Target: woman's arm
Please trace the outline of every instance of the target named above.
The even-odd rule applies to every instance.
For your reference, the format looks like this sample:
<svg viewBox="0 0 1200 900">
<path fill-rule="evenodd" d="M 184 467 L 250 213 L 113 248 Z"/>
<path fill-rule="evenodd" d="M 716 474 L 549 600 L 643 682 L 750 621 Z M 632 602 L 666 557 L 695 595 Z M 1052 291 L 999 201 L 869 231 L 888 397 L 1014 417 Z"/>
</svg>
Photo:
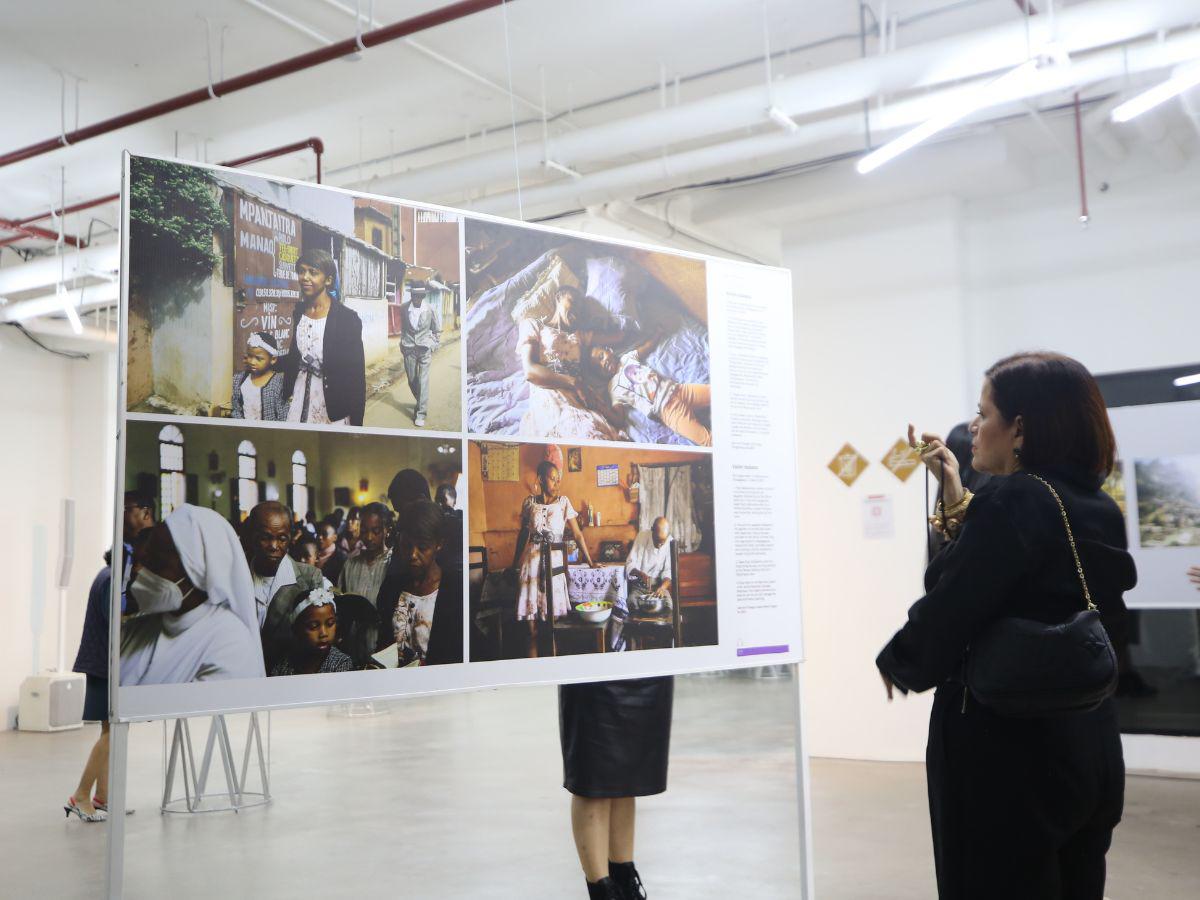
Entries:
<svg viewBox="0 0 1200 900">
<path fill-rule="evenodd" d="M 521 351 L 521 363 L 526 378 L 528 382 L 544 387 L 568 391 L 577 391 L 577 383 L 575 378 L 557 373 L 540 362 L 540 352 L 537 346 L 530 342 L 522 344 Z"/>
<path fill-rule="evenodd" d="M 571 531 L 572 535 L 589 567 L 594 568 L 598 568 L 598 564 L 593 561 L 589 551 L 585 540 L 576 518 L 570 518 L 566 521 Z"/>
<path fill-rule="evenodd" d="M 529 535 L 529 531 L 527 527 L 523 525 L 518 534 L 512 566 L 511 568 L 515 569 L 519 568 L 524 550 L 528 541 Z"/>
<path fill-rule="evenodd" d="M 956 671 L 971 640 L 988 624 L 1000 617 L 1012 591 L 1029 570 L 1031 552 L 1003 499 L 992 492 L 978 495 L 957 540 L 941 557 L 941 575 L 931 590 L 910 608 L 907 622 L 885 647 L 875 662 L 882 673 L 903 690 L 924 691 L 941 683 Z"/>
</svg>

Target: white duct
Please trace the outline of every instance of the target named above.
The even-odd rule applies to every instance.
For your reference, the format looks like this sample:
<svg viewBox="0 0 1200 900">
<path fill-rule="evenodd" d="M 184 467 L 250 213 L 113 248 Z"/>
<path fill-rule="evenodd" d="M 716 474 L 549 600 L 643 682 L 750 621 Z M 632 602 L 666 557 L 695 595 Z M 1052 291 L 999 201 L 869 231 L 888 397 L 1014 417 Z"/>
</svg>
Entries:
<svg viewBox="0 0 1200 900">
<path fill-rule="evenodd" d="M 96 350 L 111 351 L 117 347 L 117 333 L 115 329 L 107 330 L 84 324 L 82 332 L 77 334 L 68 322 L 62 319 L 37 318 L 21 323 L 25 330 L 35 335 L 62 339 L 64 346 L 75 347 L 86 350 Z"/>
<path fill-rule="evenodd" d="M 114 243 L 90 247 L 79 251 L 70 250 L 59 256 L 48 256 L 23 264 L 0 268 L 0 298 L 40 288 L 55 288 L 61 283 L 69 282 L 76 278 L 101 277 L 114 276 L 118 270 L 120 259 L 119 244 Z"/>
<path fill-rule="evenodd" d="M 603 170 L 577 179 L 568 179 L 523 189 L 521 202 L 527 214 L 533 209 L 590 207 L 654 184 L 753 161 L 759 163 L 769 159 L 794 154 L 802 148 L 847 138 L 860 139 L 864 117 L 858 112 L 803 124 L 793 133 L 772 132 Z M 1189 32 L 1161 42 L 1147 41 L 1135 46 L 1098 51 L 1065 67 L 1050 67 L 1040 70 L 1036 82 L 1026 82 L 999 99 L 1005 104 L 1161 68 L 1200 57 L 1200 32 Z M 870 112 L 871 131 L 876 136 L 917 124 L 973 88 L 968 83 L 888 105 Z M 517 207 L 517 192 L 507 192 L 479 199 L 467 205 L 473 210 L 492 214 L 513 215 Z M 1001 105 L 978 114 L 985 117 L 1024 110 Z"/>
<path fill-rule="evenodd" d="M 358 187 L 388 195 L 425 200 L 510 177 L 517 166 L 524 174 L 539 169 L 547 158 L 570 168 L 624 154 L 660 148 L 763 124 L 772 103 L 788 116 L 804 116 L 856 103 L 870 98 L 972 78 L 1019 64 L 1052 42 L 1072 55 L 1192 24 L 1198 17 L 1196 0 L 1096 0 L 1061 10 L 1056 17 L 1037 17 L 930 42 L 883 55 L 849 61 L 773 83 L 769 104 L 766 85 L 757 85 L 591 127 L 516 147 L 516 152 L 496 150 L 372 180 Z"/>
<path fill-rule="evenodd" d="M 114 305 L 119 301 L 120 291 L 118 282 L 107 281 L 60 293 L 51 293 L 0 307 L 0 322 L 26 321 L 30 319 L 63 311 L 66 307 L 70 306 L 80 313 Z"/>
</svg>

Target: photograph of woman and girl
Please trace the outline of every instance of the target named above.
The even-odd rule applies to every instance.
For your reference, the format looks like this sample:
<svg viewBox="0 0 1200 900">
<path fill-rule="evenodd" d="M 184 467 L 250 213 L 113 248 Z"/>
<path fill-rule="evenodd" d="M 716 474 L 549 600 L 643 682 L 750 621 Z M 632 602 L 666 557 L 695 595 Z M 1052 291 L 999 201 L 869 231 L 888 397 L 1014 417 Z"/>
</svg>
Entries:
<svg viewBox="0 0 1200 900">
<path fill-rule="evenodd" d="M 455 217 L 306 185 L 289 185 L 261 177 L 137 157 L 131 161 L 130 306 L 128 404 L 129 410 L 304 424 L 461 430 L 461 364 L 458 352 L 459 224 Z"/>
<path fill-rule="evenodd" d="M 716 643 L 716 587 L 712 548 L 712 497 L 711 460 L 694 452 L 579 448 L 582 465 L 578 473 L 564 468 L 563 449 L 556 445 L 518 444 L 518 475 L 511 482 L 484 477 L 483 457 L 493 446 L 471 442 L 468 462 L 473 501 L 469 510 L 471 552 L 484 560 L 485 574 L 472 603 L 472 660 L 599 652 Z M 596 469 L 615 465 L 624 471 L 621 482 L 599 487 Z"/>
<path fill-rule="evenodd" d="M 465 224 L 467 262 L 467 379 L 468 431 L 480 434 L 516 435 L 544 439 L 595 439 L 660 444 L 711 446 L 706 270 L 702 260 L 501 223 L 467 220 Z"/>
<path fill-rule="evenodd" d="M 446 445 L 433 439 L 192 424 L 177 426 L 137 420 L 129 422 L 127 483 L 138 484 L 163 516 L 134 557 L 128 606 L 122 618 L 121 684 L 137 685 L 322 673 L 462 662 L 462 518 L 434 501 L 429 479 L 414 467 L 388 471 L 397 461 L 422 467 L 439 485 L 456 481 L 458 464 L 447 460 Z M 337 483 L 357 483 L 364 500 L 372 480 L 388 486 L 386 499 L 362 503 L 349 514 L 331 502 L 344 491 Z M 227 499 L 222 459 L 238 462 L 238 475 Z M 258 493 L 288 497 L 295 509 L 276 499 L 256 501 Z M 159 470 L 159 491 L 150 490 L 163 461 L 179 471 Z M 317 509 L 331 510 L 318 519 Z"/>
<path fill-rule="evenodd" d="M 362 341 L 362 324 L 356 312 L 334 302 L 328 290 L 336 282 L 336 267 L 331 255 L 321 250 L 307 250 L 298 258 L 297 267 L 303 304 L 299 308 L 294 338 L 286 354 L 269 332 L 253 332 L 248 339 L 243 357 L 244 370 L 235 377 L 230 403 L 232 419 L 320 424 L 362 425 L 365 406 L 366 370 Z"/>
</svg>

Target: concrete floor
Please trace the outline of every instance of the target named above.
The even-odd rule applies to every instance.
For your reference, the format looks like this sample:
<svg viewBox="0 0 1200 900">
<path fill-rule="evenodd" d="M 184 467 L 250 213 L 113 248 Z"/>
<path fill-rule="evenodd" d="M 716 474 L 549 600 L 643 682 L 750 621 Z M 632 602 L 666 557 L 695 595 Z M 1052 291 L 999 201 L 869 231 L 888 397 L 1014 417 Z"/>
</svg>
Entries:
<svg viewBox="0 0 1200 900">
<path fill-rule="evenodd" d="M 128 820 L 127 898 L 148 898 L 401 896 L 408 898 L 567 898 L 584 895 L 567 821 L 567 796 L 561 789 L 554 689 L 530 688 L 410 700 L 375 718 L 346 719 L 321 708 L 272 714 L 273 804 L 264 809 L 199 816 L 161 816 L 157 811 L 162 775 L 162 724 L 132 727 L 130 797 L 138 812 Z M 640 805 L 638 860 L 653 898 L 796 898 L 799 884 L 790 682 L 738 676 L 681 678 L 678 683 L 670 791 Z M 934 895 L 922 766 L 814 760 L 813 775 L 817 898 L 821 900 L 930 900 Z M 9 813 L 0 818 L 0 897 L 92 899 L 103 895 L 104 828 L 64 819 L 61 810 L 97 729 L 53 735 L 0 732 L 0 794 Z M 1200 782 L 1130 778 L 1126 816 L 1109 855 L 1111 900 L 1162 900 L 1195 896 L 1200 877 Z"/>
<path fill-rule="evenodd" d="M 368 396 L 365 408 L 364 424 L 368 426 L 414 428 L 415 397 L 408 385 L 398 338 L 392 338 L 386 364 L 371 369 L 367 374 Z M 430 372 L 430 395 L 425 429 L 459 432 L 462 428 L 461 401 L 462 377 L 461 347 L 458 332 L 448 335 L 447 341 L 433 354 Z"/>
</svg>

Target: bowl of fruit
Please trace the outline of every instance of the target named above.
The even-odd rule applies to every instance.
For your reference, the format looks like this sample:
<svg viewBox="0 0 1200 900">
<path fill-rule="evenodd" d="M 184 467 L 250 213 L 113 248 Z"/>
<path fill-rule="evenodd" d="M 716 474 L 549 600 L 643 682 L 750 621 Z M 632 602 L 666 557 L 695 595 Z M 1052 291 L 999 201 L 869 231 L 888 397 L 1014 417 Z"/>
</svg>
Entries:
<svg viewBox="0 0 1200 900">
<path fill-rule="evenodd" d="M 606 622 L 612 613 L 612 602 L 593 600 L 576 604 L 575 609 L 579 616 L 586 622 L 593 624 L 600 624 Z"/>
</svg>

